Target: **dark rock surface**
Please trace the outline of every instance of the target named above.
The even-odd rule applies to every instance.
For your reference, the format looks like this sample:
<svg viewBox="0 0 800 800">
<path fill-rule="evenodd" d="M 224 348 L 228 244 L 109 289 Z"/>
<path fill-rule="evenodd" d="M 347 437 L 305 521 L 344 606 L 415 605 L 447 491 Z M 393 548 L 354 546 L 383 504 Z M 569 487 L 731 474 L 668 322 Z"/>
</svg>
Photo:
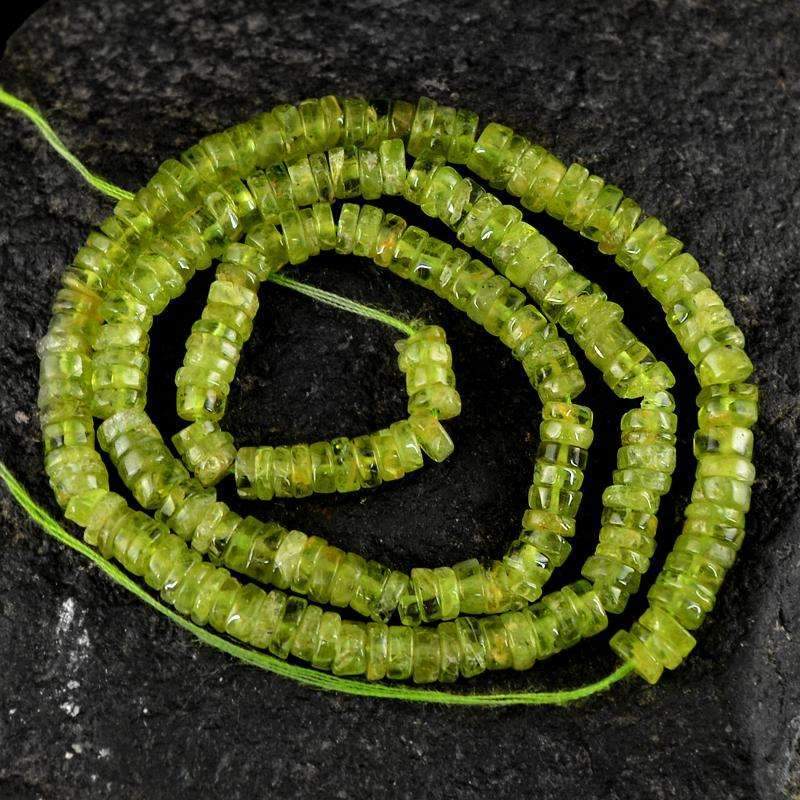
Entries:
<svg viewBox="0 0 800 800">
<path fill-rule="evenodd" d="M 619 184 L 668 224 L 702 262 L 747 335 L 764 398 L 757 442 L 759 475 L 746 545 L 688 664 L 653 689 L 633 680 L 583 705 L 562 709 L 459 710 L 323 695 L 237 664 L 161 620 L 42 533 L 0 491 L 0 797 L 10 800 L 93 798 L 440 798 L 781 798 L 800 793 L 800 650 L 798 405 L 798 187 L 800 75 L 800 13 L 795 3 L 628 2 L 454 3 L 369 2 L 315 3 L 62 1 L 47 4 L 12 38 L 0 68 L 2 85 L 38 105 L 70 146 L 93 170 L 126 187 L 137 187 L 167 158 L 201 136 L 282 101 L 333 92 L 413 98 L 423 93 L 508 123 Z M 500 345 L 430 295 L 353 260 L 330 257 L 306 268 L 309 281 L 405 314 L 441 321 L 449 333 L 466 410 L 452 428 L 458 451 L 450 460 L 370 495 L 277 504 L 259 511 L 401 567 L 499 553 L 516 526 L 530 474 L 538 410 L 523 375 Z M 0 122 L 0 455 L 48 508 L 57 510 L 42 474 L 36 407 L 37 365 L 33 346 L 44 330 L 60 270 L 109 208 L 20 118 L 1 112 Z M 390 422 L 404 412 L 390 331 L 273 287 L 265 289 L 259 322 L 240 369 L 229 418 L 239 440 L 283 442 L 359 432 Z M 659 558 L 674 535 L 692 476 L 689 457 L 694 381 L 656 308 L 610 263 L 543 220 L 541 226 L 625 308 L 633 329 L 677 369 L 682 415 L 680 464 L 674 496 L 664 508 Z M 202 306 L 207 274 L 159 322 L 154 332 L 151 410 L 164 431 L 176 431 L 171 383 L 186 331 Z M 601 409 L 575 561 L 592 547 L 601 490 L 614 464 L 620 406 L 589 370 L 588 404 Z M 606 673 L 614 666 L 605 635 L 523 675 L 487 677 L 476 686 L 575 687 Z"/>
</svg>

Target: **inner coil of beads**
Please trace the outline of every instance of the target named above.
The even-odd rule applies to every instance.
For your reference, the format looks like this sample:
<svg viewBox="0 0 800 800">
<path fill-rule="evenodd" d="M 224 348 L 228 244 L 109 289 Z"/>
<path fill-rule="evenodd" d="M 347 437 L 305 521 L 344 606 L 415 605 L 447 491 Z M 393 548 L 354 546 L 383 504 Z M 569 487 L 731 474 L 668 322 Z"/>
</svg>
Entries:
<svg viewBox="0 0 800 800">
<path fill-rule="evenodd" d="M 295 657 L 334 674 L 429 683 L 500 669 L 522 670 L 603 630 L 637 590 L 654 552 L 658 508 L 676 466 L 674 376 L 623 323 L 623 310 L 565 260 L 522 214 L 452 166 L 462 164 L 490 187 L 506 191 L 532 212 L 545 212 L 597 244 L 656 298 L 699 380 L 696 480 L 683 528 L 648 594 L 649 607 L 633 626 L 611 637 L 613 651 L 651 683 L 686 659 L 742 542 L 754 471 L 751 461 L 758 399 L 742 334 L 695 260 L 655 217 L 578 163 L 567 166 L 541 147 L 496 122 L 479 129 L 477 114 L 422 100 L 373 105 L 362 99 L 328 97 L 275 108 L 224 132 L 211 135 L 164 164 L 132 200 L 122 200 L 65 271 L 47 333 L 40 342 L 40 408 L 47 475 L 66 516 L 85 529 L 84 540 L 143 580 L 182 615 L 282 658 Z M 440 461 L 453 447 L 440 422 L 460 411 L 443 333 L 433 325 L 415 330 L 398 348 L 409 391 L 409 418 L 373 434 L 324 444 L 238 449 L 220 425 L 239 355 L 253 327 L 259 284 L 284 266 L 329 250 L 361 256 L 449 301 L 510 348 L 543 403 L 540 442 L 522 528 L 502 559 L 399 571 L 343 551 L 319 537 L 235 513 L 217 498 L 214 484 L 233 471 L 241 496 L 302 496 L 313 491 L 351 491 L 396 478 L 421 465 L 421 453 Z M 592 411 L 576 402 L 585 378 L 561 332 L 569 334 L 619 397 L 640 402 L 622 416 L 617 468 L 604 494 L 598 546 L 582 567 L 582 580 L 543 595 L 545 584 L 569 554 L 592 433 Z M 195 273 L 219 262 L 202 318 L 194 325 L 176 381 L 178 413 L 191 424 L 173 440 L 186 465 L 173 454 L 145 412 L 150 326 Z M 332 203 L 358 197 L 368 201 L 399 195 L 453 230 L 462 247 L 454 247 L 369 203 Z M 103 420 L 96 438 L 143 512 L 109 489 L 107 470 L 95 445 L 94 417 Z M 326 607 L 347 609 L 366 619 L 353 621 Z"/>
<path fill-rule="evenodd" d="M 220 372 L 195 371 L 192 375 L 200 378 L 200 385 L 188 382 L 185 365 L 177 377 L 179 391 L 177 404 L 180 416 L 196 420 L 171 439 L 186 465 L 204 486 L 214 485 L 233 469 L 239 496 L 246 499 L 270 500 L 274 497 L 305 497 L 313 493 L 350 492 L 398 479 L 423 466 L 422 453 L 440 463 L 453 451 L 453 443 L 439 421 L 453 418 L 461 412 L 461 401 L 455 386 L 451 352 L 443 329 L 437 326 L 421 326 L 395 345 L 399 352 L 398 365 L 406 378 L 409 417 L 374 433 L 353 438 L 338 437 L 329 442 L 277 447 L 235 447 L 231 436 L 209 417 L 222 417 L 228 389 L 240 352 L 221 336 L 205 335 L 199 341 L 193 331 L 188 342 L 185 364 L 191 365 L 208 361 L 208 351 L 226 350 L 225 375 L 231 377 L 221 386 L 216 385 Z M 239 300 L 235 297 L 223 306 L 223 316 Z M 216 281 L 209 295 L 209 309 L 212 297 L 220 295 Z M 251 307 L 255 312 L 257 297 L 251 293 Z M 205 321 L 218 315 L 211 308 Z"/>
</svg>

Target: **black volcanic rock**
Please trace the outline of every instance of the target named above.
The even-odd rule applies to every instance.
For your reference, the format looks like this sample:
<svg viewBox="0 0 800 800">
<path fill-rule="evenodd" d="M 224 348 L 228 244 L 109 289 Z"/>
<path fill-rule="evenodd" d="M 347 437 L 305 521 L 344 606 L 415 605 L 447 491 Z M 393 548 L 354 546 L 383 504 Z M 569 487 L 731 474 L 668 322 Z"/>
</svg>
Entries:
<svg viewBox="0 0 800 800">
<path fill-rule="evenodd" d="M 474 2 L 212 3 L 199 0 L 62 1 L 49 2 L 13 36 L 0 67 L 2 85 L 40 107 L 74 152 L 93 170 L 126 187 L 139 187 L 161 162 L 198 138 L 281 102 L 330 93 L 414 98 L 422 93 L 510 124 L 568 159 L 580 159 L 659 215 L 701 261 L 747 336 L 764 399 L 756 446 L 758 477 L 746 544 L 687 665 L 652 688 L 634 680 L 571 708 L 456 709 L 325 695 L 237 664 L 163 621 L 44 534 L 0 491 L 0 795 L 7 798 L 420 798 L 736 799 L 797 797 L 800 790 L 800 582 L 798 387 L 800 15 L 794 2 Z M 431 295 L 355 260 L 329 255 L 300 271 L 311 282 L 409 316 L 420 315 L 447 328 L 466 410 L 451 427 L 458 450 L 451 459 L 370 494 L 272 504 L 257 511 L 401 567 L 500 553 L 519 522 L 537 438 L 537 404 L 523 374 L 500 345 Z M 111 204 L 84 184 L 21 117 L 0 112 L 0 456 L 50 510 L 58 511 L 44 478 L 36 413 L 37 367 L 34 345 L 45 329 L 59 273 Z M 366 431 L 401 417 L 404 406 L 390 330 L 274 287 L 264 287 L 257 329 L 242 361 L 228 416 L 239 442 L 288 442 Z M 681 415 L 679 467 L 674 496 L 663 508 L 659 561 L 676 533 L 692 477 L 689 457 L 696 383 L 657 309 L 619 269 L 546 219 L 535 221 L 625 308 L 631 325 L 677 371 Z M 150 410 L 164 432 L 177 431 L 172 380 L 189 326 L 202 307 L 208 273 L 154 327 Z M 620 404 L 588 368 L 587 403 L 600 410 L 576 549 L 578 563 L 596 537 L 600 493 L 614 465 Z M 523 675 L 485 676 L 478 687 L 574 687 L 608 673 L 614 665 L 605 634 Z M 629 623 L 642 608 L 640 601 L 621 622 Z"/>
</svg>

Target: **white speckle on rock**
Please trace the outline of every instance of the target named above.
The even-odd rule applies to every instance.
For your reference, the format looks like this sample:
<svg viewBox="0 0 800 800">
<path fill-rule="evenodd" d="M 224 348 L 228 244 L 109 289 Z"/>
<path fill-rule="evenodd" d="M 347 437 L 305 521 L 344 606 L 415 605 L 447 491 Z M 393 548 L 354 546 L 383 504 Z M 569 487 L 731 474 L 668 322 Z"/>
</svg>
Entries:
<svg viewBox="0 0 800 800">
<path fill-rule="evenodd" d="M 67 700 L 59 706 L 68 716 L 73 718 L 77 717 L 80 712 L 80 706 L 72 700 Z"/>
<path fill-rule="evenodd" d="M 103 747 L 99 749 L 98 753 L 98 757 L 101 759 L 107 759 L 110 754 L 110 748 L 106 747 Z"/>
<path fill-rule="evenodd" d="M 17 410 L 14 415 L 16 422 L 20 424 L 26 424 L 30 422 L 30 416 L 25 412 L 21 410 Z"/>
<path fill-rule="evenodd" d="M 61 638 L 68 631 L 74 621 L 75 613 L 75 602 L 73 598 L 67 598 L 62 604 L 59 613 L 59 617 L 56 626 L 56 637 Z"/>
</svg>

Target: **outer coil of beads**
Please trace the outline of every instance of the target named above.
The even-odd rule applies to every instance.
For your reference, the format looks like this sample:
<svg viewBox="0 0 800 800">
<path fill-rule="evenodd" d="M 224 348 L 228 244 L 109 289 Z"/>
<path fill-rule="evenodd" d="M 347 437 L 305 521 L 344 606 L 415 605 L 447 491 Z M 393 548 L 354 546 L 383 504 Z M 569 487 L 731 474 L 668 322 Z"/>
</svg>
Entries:
<svg viewBox="0 0 800 800">
<path fill-rule="evenodd" d="M 650 606 L 634 626 L 613 636 L 612 647 L 652 682 L 685 658 L 741 543 L 753 479 L 751 429 L 757 418 L 757 393 L 741 333 L 693 259 L 655 218 L 643 217 L 640 206 L 578 164 L 567 167 L 542 148 L 494 122 L 477 135 L 477 116 L 423 99 L 416 106 L 396 101 L 381 116 L 365 100 L 326 98 L 283 106 L 204 140 L 165 164 L 133 200 L 123 200 L 67 269 L 47 334 L 41 342 L 40 408 L 50 481 L 69 518 L 86 528 L 85 539 L 144 580 L 182 613 L 281 657 L 296 656 L 337 674 L 431 682 L 502 668 L 522 669 L 607 627 L 607 615 L 624 609 L 652 555 L 658 505 L 675 466 L 673 375 L 622 323 L 622 310 L 568 264 L 523 216 L 444 162 L 463 163 L 487 183 L 520 198 L 524 208 L 546 212 L 598 244 L 661 303 L 673 332 L 694 366 L 700 384 L 696 482 L 683 529 L 648 595 Z M 541 445 L 522 533 L 502 560 L 483 565 L 473 560 L 448 568 L 412 570 L 411 578 L 330 546 L 321 539 L 234 514 L 173 458 L 144 413 L 149 329 L 154 316 L 183 291 L 194 271 L 208 266 L 250 232 L 278 223 L 270 264 L 299 263 L 324 247 L 370 257 L 382 267 L 434 290 L 512 348 L 545 405 Z M 572 335 L 618 396 L 641 399 L 640 408 L 623 416 L 618 468 L 604 496 L 600 543 L 583 568 L 584 580 L 538 599 L 542 583 L 567 554 L 590 433 L 588 413 L 571 403 L 583 387 L 583 378 L 553 323 Z M 236 268 L 241 305 L 193 331 L 200 357 L 178 381 L 186 389 L 178 402 L 200 423 L 212 422 L 224 406 L 232 359 L 246 337 L 254 294 L 245 269 Z M 344 204 L 333 232 L 326 212 L 312 209 L 336 199 L 400 194 L 452 228 L 460 241 L 491 260 L 495 270 L 375 207 Z M 95 446 L 91 415 L 105 419 L 98 437 L 138 502 L 158 518 L 134 511 L 114 492 Z M 373 622 L 349 622 L 313 603 L 353 608 Z M 276 589 L 239 582 L 222 565 Z M 406 171 L 403 142 L 418 160 Z M 403 625 L 385 624 L 396 610 Z M 545 312 L 537 312 L 518 286 Z M 418 623 L 444 619 L 433 628 Z"/>
</svg>

